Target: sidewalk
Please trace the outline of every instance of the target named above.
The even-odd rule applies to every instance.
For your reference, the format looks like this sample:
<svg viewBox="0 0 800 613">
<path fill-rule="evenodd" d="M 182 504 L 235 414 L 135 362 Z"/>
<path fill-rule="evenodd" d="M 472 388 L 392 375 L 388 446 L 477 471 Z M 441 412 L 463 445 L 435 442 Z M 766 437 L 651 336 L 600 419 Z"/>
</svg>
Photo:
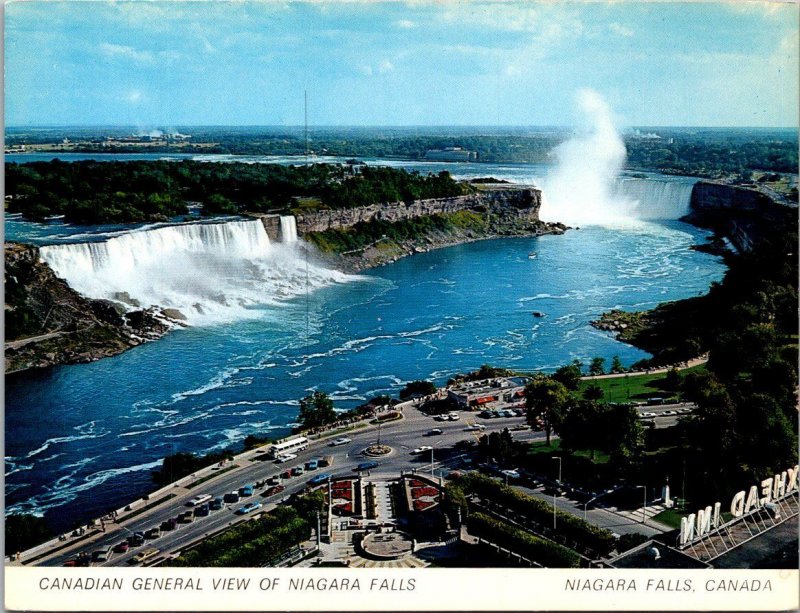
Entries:
<svg viewBox="0 0 800 613">
<path fill-rule="evenodd" d="M 660 374 L 665 374 L 675 367 L 679 370 L 683 370 L 703 364 L 708 361 L 708 355 L 706 354 L 682 363 L 652 369 L 648 369 L 644 371 L 630 371 L 619 373 L 613 373 L 598 375 L 592 375 L 582 376 L 581 379 L 585 381 L 606 379 L 619 378 L 630 376 L 634 376 Z"/>
</svg>

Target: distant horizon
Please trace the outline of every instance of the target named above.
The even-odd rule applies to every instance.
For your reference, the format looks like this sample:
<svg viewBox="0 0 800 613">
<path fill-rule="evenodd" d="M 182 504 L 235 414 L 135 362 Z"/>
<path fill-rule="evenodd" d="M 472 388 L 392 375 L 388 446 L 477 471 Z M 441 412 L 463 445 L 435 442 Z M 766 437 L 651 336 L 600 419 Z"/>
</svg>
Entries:
<svg viewBox="0 0 800 613">
<path fill-rule="evenodd" d="M 168 124 L 156 122 L 146 123 L 135 124 L 130 123 L 120 124 L 21 124 L 4 126 L 4 130 L 37 129 L 96 129 L 105 128 L 142 130 L 146 129 L 211 128 L 215 129 L 236 128 L 285 129 L 306 129 L 303 124 Z M 324 129 L 357 129 L 361 130 L 376 129 L 472 129 L 499 130 L 508 129 L 575 130 L 577 126 L 564 124 L 558 125 L 515 124 L 501 125 L 457 124 L 331 124 L 309 125 L 308 131 Z M 769 126 L 737 125 L 635 125 L 619 127 L 622 132 L 646 129 L 679 130 L 753 130 L 766 131 L 775 130 L 796 131 L 800 130 L 800 126 L 776 125 Z"/>
</svg>

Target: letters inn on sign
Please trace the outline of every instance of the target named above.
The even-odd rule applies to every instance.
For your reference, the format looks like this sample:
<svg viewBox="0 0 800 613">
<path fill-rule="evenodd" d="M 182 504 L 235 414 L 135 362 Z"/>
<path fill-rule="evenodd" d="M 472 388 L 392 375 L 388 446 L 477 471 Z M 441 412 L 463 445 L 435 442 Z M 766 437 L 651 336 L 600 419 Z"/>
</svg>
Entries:
<svg viewBox="0 0 800 613">
<path fill-rule="evenodd" d="M 737 493 L 733 498 L 730 505 L 730 511 L 733 518 L 725 524 L 720 524 L 721 512 L 721 503 L 717 503 L 681 519 L 679 542 L 681 548 L 689 545 L 707 535 L 712 531 L 728 526 L 737 522 L 743 517 L 762 508 L 776 512 L 777 508 L 774 503 L 779 502 L 788 497 L 798 490 L 798 465 L 795 466 L 762 481 L 757 485 L 752 485 L 748 491 L 743 490 Z"/>
</svg>

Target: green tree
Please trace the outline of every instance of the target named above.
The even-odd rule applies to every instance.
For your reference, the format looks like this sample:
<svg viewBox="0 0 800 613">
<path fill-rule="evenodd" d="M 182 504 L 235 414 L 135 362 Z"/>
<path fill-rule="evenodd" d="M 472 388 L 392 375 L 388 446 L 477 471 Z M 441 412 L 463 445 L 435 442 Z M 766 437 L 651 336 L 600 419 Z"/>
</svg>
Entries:
<svg viewBox="0 0 800 613">
<path fill-rule="evenodd" d="M 516 450 L 512 436 L 507 427 L 501 432 L 492 432 L 487 435 L 483 435 L 479 441 L 479 451 L 486 459 L 492 459 L 502 466 L 508 466 L 513 462 L 516 456 Z"/>
<path fill-rule="evenodd" d="M 300 402 L 299 420 L 303 429 L 308 429 L 317 428 L 331 423 L 337 420 L 337 416 L 333 406 L 333 402 L 327 394 L 316 390 L 315 392 L 303 398 Z"/>
<path fill-rule="evenodd" d="M 594 458 L 595 449 L 604 449 L 604 443 L 598 435 L 599 422 L 601 418 L 601 408 L 594 400 L 577 400 L 566 413 L 560 432 L 562 449 L 572 452 L 578 450 L 587 449 L 591 450 L 591 457 Z"/>
<path fill-rule="evenodd" d="M 666 374 L 663 380 L 663 388 L 670 391 L 678 391 L 681 386 L 681 376 L 679 372 L 676 368 L 671 368 Z"/>
<path fill-rule="evenodd" d="M 603 389 L 599 385 L 592 384 L 587 387 L 583 392 L 583 398 L 587 400 L 598 401 L 602 399 L 604 395 Z"/>
<path fill-rule="evenodd" d="M 612 362 L 610 370 L 611 373 L 622 373 L 626 371 L 626 370 L 619 357 L 616 355 L 612 357 Z"/>
<path fill-rule="evenodd" d="M 595 376 L 604 374 L 605 370 L 605 359 L 601 357 L 594 357 L 590 363 L 589 372 L 590 376 Z"/>
<path fill-rule="evenodd" d="M 560 367 L 551 377 L 555 380 L 563 384 L 568 390 L 575 391 L 578 389 L 582 375 L 579 363 L 572 363 L 572 364 Z"/>
<path fill-rule="evenodd" d="M 436 392 L 437 388 L 432 382 L 423 380 L 410 381 L 400 392 L 399 396 L 402 401 L 417 396 L 425 396 L 430 395 Z"/>
<path fill-rule="evenodd" d="M 8 514 L 5 519 L 5 547 L 6 555 L 12 555 L 44 542 L 53 537 L 53 533 L 44 518 L 27 514 Z"/>
<path fill-rule="evenodd" d="M 547 444 L 550 445 L 551 433 L 559 431 L 570 397 L 569 391 L 562 383 L 551 378 L 540 375 L 534 378 L 526 387 L 525 392 L 527 411 L 527 422 L 533 426 L 538 418 L 542 419 L 546 434 Z"/>
</svg>

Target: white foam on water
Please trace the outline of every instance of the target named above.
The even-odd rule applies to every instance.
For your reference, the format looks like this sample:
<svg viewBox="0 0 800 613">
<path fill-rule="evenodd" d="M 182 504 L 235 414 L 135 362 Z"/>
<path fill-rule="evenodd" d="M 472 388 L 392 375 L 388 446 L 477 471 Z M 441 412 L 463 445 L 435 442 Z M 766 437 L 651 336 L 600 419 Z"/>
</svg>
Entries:
<svg viewBox="0 0 800 613">
<path fill-rule="evenodd" d="M 260 220 L 238 220 L 221 223 L 194 223 L 173 225 L 124 233 L 104 241 L 41 247 L 41 257 L 78 292 L 86 296 L 120 301 L 125 294 L 131 297 L 128 308 L 155 306 L 179 310 L 191 325 L 207 325 L 261 316 L 263 306 L 273 306 L 293 297 L 331 284 L 348 282 L 359 278 L 307 261 L 293 243 L 271 243 Z M 293 237 L 297 243 L 295 226 Z"/>
</svg>

